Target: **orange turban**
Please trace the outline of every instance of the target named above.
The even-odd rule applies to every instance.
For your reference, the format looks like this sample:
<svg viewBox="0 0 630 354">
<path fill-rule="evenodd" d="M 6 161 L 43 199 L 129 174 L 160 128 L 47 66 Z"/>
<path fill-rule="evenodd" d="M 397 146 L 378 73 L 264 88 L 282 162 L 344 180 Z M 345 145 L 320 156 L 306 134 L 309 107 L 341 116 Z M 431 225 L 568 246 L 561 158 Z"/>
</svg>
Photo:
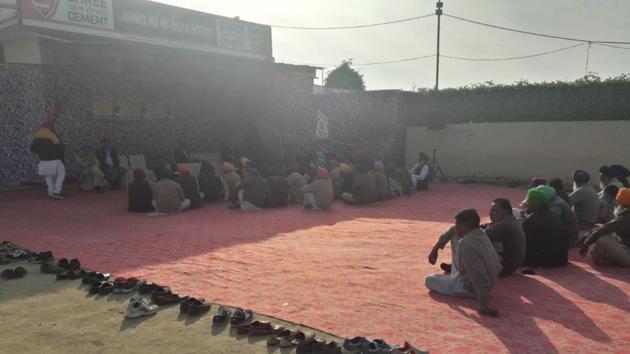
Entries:
<svg viewBox="0 0 630 354">
<path fill-rule="evenodd" d="M 616 195 L 616 200 L 619 205 L 626 206 L 630 206 L 630 188 L 621 188 L 618 192 L 617 197 Z"/>
</svg>

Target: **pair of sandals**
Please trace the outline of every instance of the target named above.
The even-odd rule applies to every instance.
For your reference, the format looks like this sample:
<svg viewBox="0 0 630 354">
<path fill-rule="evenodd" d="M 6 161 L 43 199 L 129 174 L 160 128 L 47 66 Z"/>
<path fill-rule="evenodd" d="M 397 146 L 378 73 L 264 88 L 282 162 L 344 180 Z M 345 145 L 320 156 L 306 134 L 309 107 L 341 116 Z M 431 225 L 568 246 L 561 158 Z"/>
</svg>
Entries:
<svg viewBox="0 0 630 354">
<path fill-rule="evenodd" d="M 228 319 L 232 327 L 240 327 L 248 325 L 253 319 L 254 315 L 251 310 L 245 310 L 241 308 L 234 309 L 234 314 L 228 307 L 221 305 L 218 310 L 217 314 L 213 318 L 213 326 L 221 326 L 227 324 Z"/>
<path fill-rule="evenodd" d="M 27 273 L 26 269 L 22 267 L 18 267 L 14 269 L 8 269 L 4 270 L 1 274 L 2 278 L 9 280 L 10 279 L 16 279 L 24 277 Z"/>
<path fill-rule="evenodd" d="M 294 331 L 288 330 L 284 330 L 276 335 L 268 338 L 267 343 L 268 346 L 274 346 L 278 345 L 282 348 L 288 348 L 296 346 L 303 346 L 309 344 L 315 340 L 315 334 L 310 332 L 306 333 L 300 330 Z"/>
<path fill-rule="evenodd" d="M 237 335 L 247 335 L 252 337 L 263 336 L 275 336 L 287 329 L 283 326 L 273 325 L 269 322 L 265 321 L 255 321 L 243 326 L 237 327 Z"/>
<path fill-rule="evenodd" d="M 87 272 L 83 275 L 82 279 L 82 283 L 85 285 L 92 285 L 98 282 L 103 282 L 109 280 L 111 274 L 107 273 L 102 273 L 91 271 L 92 272 Z"/>
<path fill-rule="evenodd" d="M 70 271 L 77 272 L 81 272 L 81 267 L 80 262 L 76 258 L 69 261 L 63 257 L 56 265 L 51 261 L 45 261 L 41 262 L 40 269 L 43 273 L 50 274 L 59 274 Z M 83 272 L 81 275 L 83 276 Z"/>
<path fill-rule="evenodd" d="M 94 294 L 107 295 L 113 292 L 114 286 L 115 285 L 111 282 L 107 281 L 96 281 L 90 285 L 89 292 L 90 294 Z"/>
</svg>

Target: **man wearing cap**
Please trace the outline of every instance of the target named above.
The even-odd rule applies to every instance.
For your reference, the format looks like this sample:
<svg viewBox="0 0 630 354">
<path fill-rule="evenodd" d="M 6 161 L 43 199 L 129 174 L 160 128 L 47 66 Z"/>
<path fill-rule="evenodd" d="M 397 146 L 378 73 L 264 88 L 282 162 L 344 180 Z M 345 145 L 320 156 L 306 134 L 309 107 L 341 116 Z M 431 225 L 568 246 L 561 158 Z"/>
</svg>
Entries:
<svg viewBox="0 0 630 354">
<path fill-rule="evenodd" d="M 101 147 L 96 152 L 96 156 L 99 162 L 99 166 L 101 170 L 105 175 L 105 179 L 109 182 L 111 186 L 119 186 L 121 181 L 125 174 L 126 169 L 120 166 L 120 163 L 117 151 L 111 147 L 110 139 L 104 138 L 100 140 Z"/>
<path fill-rule="evenodd" d="M 181 186 L 184 193 L 186 199 L 190 200 L 190 205 L 188 209 L 195 209 L 204 207 L 203 199 L 205 196 L 200 190 L 200 186 L 197 177 L 193 176 L 191 172 L 190 168 L 184 165 L 180 165 L 177 169 L 177 175 L 175 181 Z"/>
<path fill-rule="evenodd" d="M 600 201 L 596 192 L 590 183 L 590 176 L 585 170 L 576 170 L 573 177 L 574 183 L 574 190 L 569 196 L 572 205 L 578 221 L 578 224 L 581 229 L 586 230 L 593 228 L 598 218 Z"/>
<path fill-rule="evenodd" d="M 524 265 L 531 267 L 548 267 L 563 266 L 568 263 L 569 235 L 560 218 L 549 209 L 550 203 L 549 197 L 544 192 L 536 188 L 528 190 L 527 199 L 527 204 L 529 209 L 532 213 L 523 221 L 523 228 L 526 238 L 526 253 Z"/>
<path fill-rule="evenodd" d="M 303 187 L 304 201 L 303 201 L 305 209 L 314 210 L 324 210 L 330 208 L 334 200 L 334 195 L 333 186 L 327 170 L 322 167 L 318 167 L 316 171 L 317 175 L 311 183 Z"/>
<path fill-rule="evenodd" d="M 555 188 L 547 185 L 539 185 L 536 189 L 543 192 L 549 200 L 550 204 L 549 208 L 551 212 L 559 217 L 567 232 L 569 237 L 570 246 L 574 246 L 578 240 L 579 230 L 577 219 L 573 209 L 561 198 L 557 196 Z"/>
<path fill-rule="evenodd" d="M 618 193 L 616 199 L 618 206 L 616 210 L 614 219 L 598 228 L 593 230 L 579 240 L 580 254 L 583 256 L 587 254 L 590 246 L 594 245 L 593 249 L 591 253 L 594 263 L 599 266 L 609 266 L 613 265 L 630 268 L 630 188 L 621 188 Z"/>
</svg>

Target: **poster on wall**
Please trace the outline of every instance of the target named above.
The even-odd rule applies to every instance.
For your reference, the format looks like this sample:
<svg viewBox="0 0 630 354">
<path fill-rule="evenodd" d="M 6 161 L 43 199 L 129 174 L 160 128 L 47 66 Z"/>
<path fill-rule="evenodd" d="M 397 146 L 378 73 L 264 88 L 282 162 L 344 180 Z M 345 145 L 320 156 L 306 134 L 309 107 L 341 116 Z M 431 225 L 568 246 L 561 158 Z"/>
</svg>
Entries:
<svg viewBox="0 0 630 354">
<path fill-rule="evenodd" d="M 148 102 L 140 100 L 100 96 L 102 97 L 95 97 L 93 101 L 93 118 L 98 119 L 140 120 L 145 119 L 149 120 L 154 119 L 174 119 L 174 116 L 171 102 L 161 101 L 150 101 Z"/>
</svg>

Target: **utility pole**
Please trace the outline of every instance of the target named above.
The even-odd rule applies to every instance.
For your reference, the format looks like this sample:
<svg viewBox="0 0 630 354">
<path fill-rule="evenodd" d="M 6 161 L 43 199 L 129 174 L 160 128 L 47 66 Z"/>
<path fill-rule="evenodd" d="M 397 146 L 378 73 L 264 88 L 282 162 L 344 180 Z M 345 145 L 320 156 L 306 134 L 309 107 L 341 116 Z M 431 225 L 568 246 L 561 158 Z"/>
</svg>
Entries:
<svg viewBox="0 0 630 354">
<path fill-rule="evenodd" d="M 436 64 L 436 76 L 435 91 L 439 91 L 439 76 L 440 54 L 440 36 L 441 20 L 441 16 L 443 12 L 442 8 L 443 6 L 442 0 L 438 0 L 436 4 L 436 14 L 438 19 L 437 22 L 437 41 Z"/>
</svg>

